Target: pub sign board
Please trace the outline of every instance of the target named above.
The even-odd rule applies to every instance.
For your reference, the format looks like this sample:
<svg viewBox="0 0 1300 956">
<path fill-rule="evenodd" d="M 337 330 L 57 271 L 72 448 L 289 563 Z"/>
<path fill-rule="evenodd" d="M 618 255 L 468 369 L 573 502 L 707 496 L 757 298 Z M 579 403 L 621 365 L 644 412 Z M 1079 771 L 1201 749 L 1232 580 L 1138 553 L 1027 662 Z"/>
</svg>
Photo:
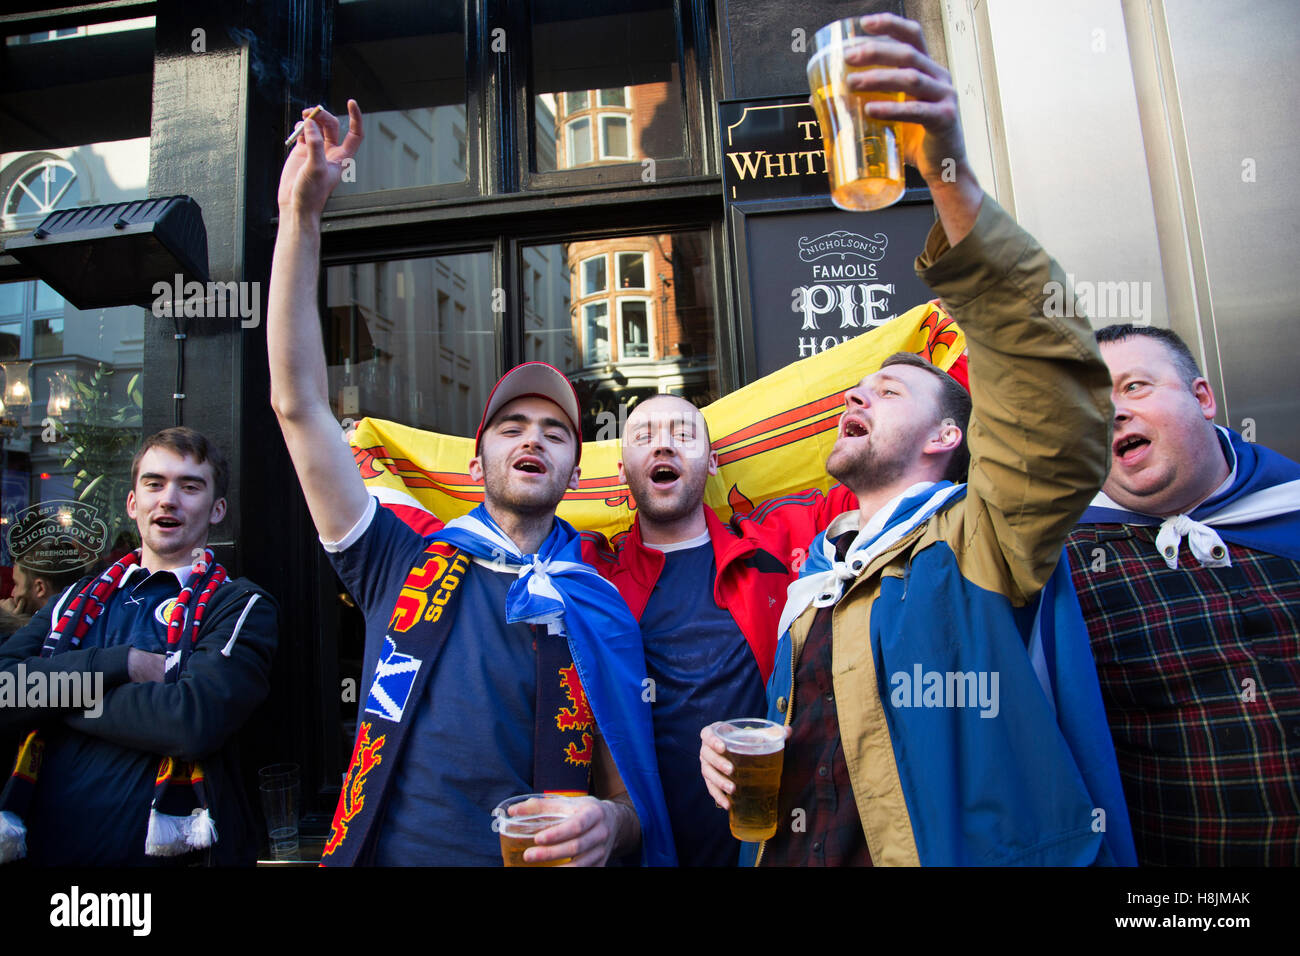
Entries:
<svg viewBox="0 0 1300 956">
<path fill-rule="evenodd" d="M 824 149 L 816 114 L 805 93 L 798 96 L 765 97 L 760 99 L 721 101 L 718 107 L 722 146 L 724 193 L 727 203 L 753 200 L 830 195 Z M 914 168 L 906 167 L 907 188 L 925 193 L 925 184 Z"/>
<path fill-rule="evenodd" d="M 914 265 L 936 216 L 924 186 L 908 189 L 902 201 L 885 209 L 867 213 L 846 212 L 832 206 L 816 118 L 805 96 L 719 103 L 727 226 L 736 268 L 736 297 L 740 306 L 747 381 L 871 330 L 936 295 L 915 276 Z"/>
</svg>

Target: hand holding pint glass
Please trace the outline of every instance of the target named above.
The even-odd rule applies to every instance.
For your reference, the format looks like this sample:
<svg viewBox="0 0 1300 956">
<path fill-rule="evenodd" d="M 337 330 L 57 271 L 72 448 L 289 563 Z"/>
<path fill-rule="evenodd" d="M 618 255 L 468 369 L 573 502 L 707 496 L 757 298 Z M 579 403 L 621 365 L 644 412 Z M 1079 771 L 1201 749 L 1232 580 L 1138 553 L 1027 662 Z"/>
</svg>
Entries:
<svg viewBox="0 0 1300 956">
<path fill-rule="evenodd" d="M 718 804 L 729 808 L 729 824 L 733 836 L 743 841 L 762 841 L 775 835 L 778 823 L 778 802 L 785 741 L 790 729 L 774 722 L 757 718 L 734 718 L 707 727 L 702 731 L 701 766 L 708 789 Z"/>
<path fill-rule="evenodd" d="M 833 202 L 838 208 L 850 211 L 870 211 L 890 206 L 901 197 L 905 189 L 903 160 L 897 123 L 871 118 L 866 105 L 873 100 L 904 100 L 902 92 L 857 92 L 847 85 L 850 74 L 880 67 L 854 65 L 846 60 L 846 53 L 851 52 L 859 40 L 870 37 L 859 18 L 846 18 L 829 23 L 816 32 L 807 71 L 813 106 L 821 129 Z"/>
<path fill-rule="evenodd" d="M 535 840 L 539 833 L 563 823 L 577 810 L 576 802 L 569 797 L 546 794 L 527 794 L 513 797 L 501 802 L 492 812 L 492 829 L 499 833 L 504 867 L 546 867 L 561 866 L 572 861 L 571 857 L 537 861 L 525 859 L 526 850 L 538 845 Z"/>
<path fill-rule="evenodd" d="M 923 33 L 918 23 L 889 13 L 880 13 L 829 25 L 817 34 L 817 42 L 808 65 L 814 104 L 818 108 L 834 202 L 842 208 L 879 208 L 896 200 L 902 193 L 901 165 L 897 183 L 893 183 L 892 147 L 897 146 L 903 163 L 914 166 L 926 182 L 950 244 L 955 246 L 973 225 L 984 195 L 967 160 L 956 92 L 949 72 L 929 57 Z M 860 118 L 865 143 L 843 131 Z M 837 171 L 837 160 L 846 157 L 857 165 L 847 172 Z M 825 91 L 823 106 L 817 106 L 819 88 Z M 836 71 L 832 64 L 843 61 L 843 70 Z M 892 136 L 880 131 L 886 126 L 894 131 Z"/>
</svg>

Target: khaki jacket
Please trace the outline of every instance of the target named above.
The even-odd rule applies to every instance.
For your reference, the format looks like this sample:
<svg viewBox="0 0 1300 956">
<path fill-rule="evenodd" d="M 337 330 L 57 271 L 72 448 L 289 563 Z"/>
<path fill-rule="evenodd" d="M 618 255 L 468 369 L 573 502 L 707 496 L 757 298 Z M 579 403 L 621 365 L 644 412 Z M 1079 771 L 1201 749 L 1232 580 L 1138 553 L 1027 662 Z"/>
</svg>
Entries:
<svg viewBox="0 0 1300 956">
<path fill-rule="evenodd" d="M 940 223 L 935 224 L 915 268 L 967 334 L 973 409 L 968 434 L 971 463 L 967 495 L 930 518 L 872 561 L 847 588 L 833 611 L 833 682 L 844 755 L 871 856 L 876 865 L 917 865 L 923 862 L 908 805 L 919 805 L 904 754 L 897 751 L 887 716 L 889 675 L 877 673 L 883 644 L 905 645 L 910 635 L 883 635 L 872 629 L 872 613 L 885 582 L 894 579 L 911 610 L 889 613 L 910 628 L 943 628 L 945 613 L 955 620 L 988 621 L 986 603 L 1006 603 L 1008 619 L 1035 599 L 1056 568 L 1066 536 L 1103 482 L 1108 464 L 1111 419 L 1110 380 L 1086 318 L 1055 316 L 1045 307 L 1055 281 L 1064 289 L 1065 275 L 1056 262 L 987 195 L 973 231 L 951 248 Z M 816 610 L 809 607 L 792 625 L 788 691 L 774 702 L 788 724 L 793 711 L 793 674 Z M 927 563 L 927 580 L 908 579 L 915 558 L 938 544 L 946 564 L 955 564 L 962 580 L 954 586 Z M 857 526 L 855 513 L 839 518 L 834 532 Z M 1018 700 L 1007 698 L 1004 674 L 1002 709 L 1015 708 Z M 980 623 L 963 640 L 981 640 Z"/>
</svg>

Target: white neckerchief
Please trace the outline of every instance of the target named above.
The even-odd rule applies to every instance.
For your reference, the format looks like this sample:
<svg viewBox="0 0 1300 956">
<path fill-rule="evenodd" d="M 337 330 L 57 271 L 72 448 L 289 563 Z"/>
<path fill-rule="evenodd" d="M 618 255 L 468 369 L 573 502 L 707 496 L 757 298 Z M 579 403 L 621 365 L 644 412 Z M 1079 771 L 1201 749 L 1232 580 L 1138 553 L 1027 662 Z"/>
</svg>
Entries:
<svg viewBox="0 0 1300 956">
<path fill-rule="evenodd" d="M 1231 560 L 1226 545 L 1213 527 L 1247 523 L 1300 510 L 1300 479 L 1256 491 L 1195 520 L 1185 513 L 1164 518 L 1160 524 L 1155 543 L 1170 570 L 1177 569 L 1179 552 L 1183 538 L 1187 539 L 1189 549 L 1202 567 L 1231 567 Z M 1228 442 L 1227 449 L 1231 465 L 1230 474 L 1214 493 L 1191 510 L 1202 508 L 1227 492 L 1236 480 L 1238 464 L 1235 451 Z M 1117 503 L 1100 491 L 1090 506 L 1142 514 Z"/>
</svg>

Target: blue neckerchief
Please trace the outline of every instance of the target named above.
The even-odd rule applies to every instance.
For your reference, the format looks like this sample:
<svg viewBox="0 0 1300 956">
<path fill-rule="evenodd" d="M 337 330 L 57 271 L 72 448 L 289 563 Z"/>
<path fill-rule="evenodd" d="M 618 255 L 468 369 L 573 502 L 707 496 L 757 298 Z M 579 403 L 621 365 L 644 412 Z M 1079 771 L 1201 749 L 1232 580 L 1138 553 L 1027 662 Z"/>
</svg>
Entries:
<svg viewBox="0 0 1300 956">
<path fill-rule="evenodd" d="M 1193 520 L 1212 526 L 1221 538 L 1243 547 L 1300 561 L 1300 465 L 1271 449 L 1243 440 L 1237 432 L 1217 426 L 1226 458 L 1233 469 L 1228 489 L 1206 500 L 1187 516 Z M 1080 519 L 1080 524 L 1108 524 L 1161 525 L 1165 519 L 1125 509 L 1100 493 Z M 1268 509 L 1274 513 L 1246 523 L 1222 523 L 1215 519 L 1236 506 L 1250 505 L 1262 492 L 1281 501 Z"/>
<path fill-rule="evenodd" d="M 536 554 L 524 556 L 492 519 L 482 504 L 469 513 L 448 523 L 436 536 L 477 558 L 516 569 L 519 575 L 507 593 L 507 622 L 546 623 L 552 633 L 564 633 L 596 723 L 636 809 L 641 825 L 643 864 L 673 866 L 676 861 L 668 815 L 659 778 L 649 697 L 645 693 L 646 670 L 640 629 L 617 590 L 581 559 L 581 537 L 569 523 L 558 518 Z"/>
</svg>

